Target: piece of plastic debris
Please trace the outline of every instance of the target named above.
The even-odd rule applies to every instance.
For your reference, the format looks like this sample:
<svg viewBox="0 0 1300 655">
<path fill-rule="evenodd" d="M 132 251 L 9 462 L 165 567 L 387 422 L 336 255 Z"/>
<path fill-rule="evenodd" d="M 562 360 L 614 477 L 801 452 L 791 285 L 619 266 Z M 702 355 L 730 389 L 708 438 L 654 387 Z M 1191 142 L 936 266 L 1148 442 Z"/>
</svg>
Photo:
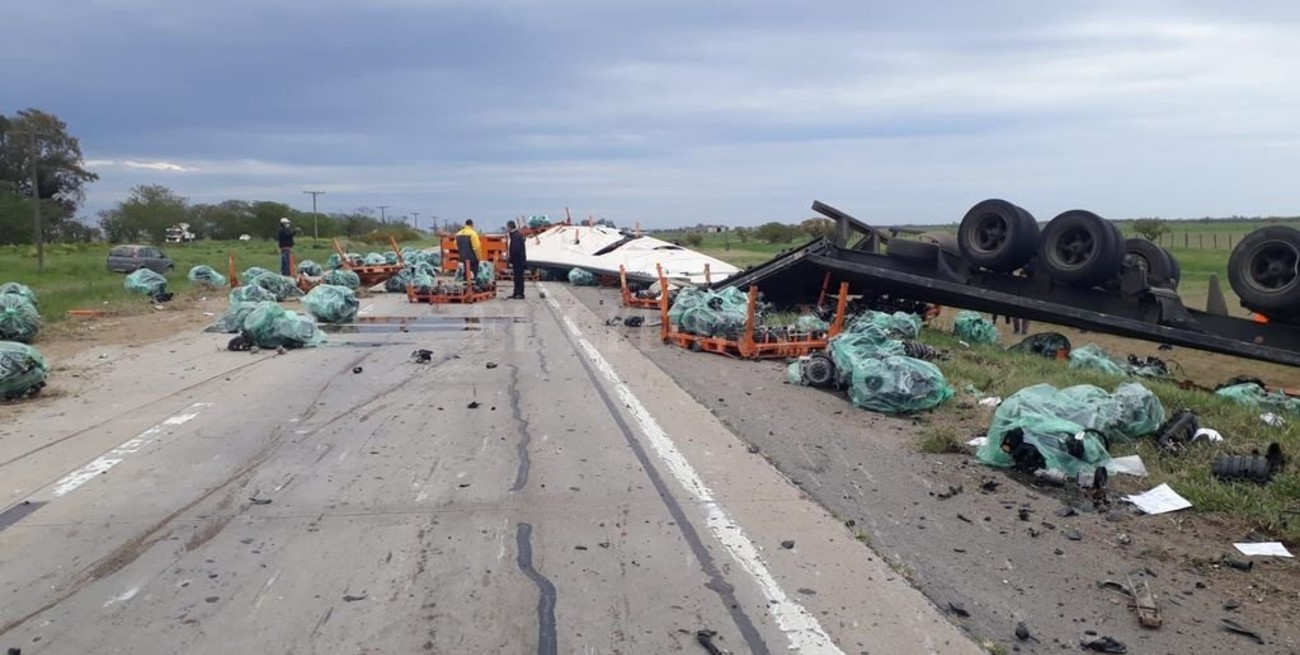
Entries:
<svg viewBox="0 0 1300 655">
<path fill-rule="evenodd" d="M 974 437 L 966 442 L 968 446 L 977 447 L 981 447 L 988 443 L 988 437 L 983 435 Z"/>
<path fill-rule="evenodd" d="M 1126 369 L 1119 363 L 1113 360 L 1101 347 L 1094 344 L 1090 344 L 1071 350 L 1069 354 L 1070 368 L 1075 369 L 1081 369 L 1096 370 L 1111 375 L 1122 376 L 1127 373 Z"/>
<path fill-rule="evenodd" d="M 1245 626 L 1230 619 L 1221 619 L 1221 625 L 1224 630 L 1230 632 L 1248 637 L 1252 639 L 1262 646 L 1266 643 L 1264 639 L 1256 631 Z"/>
<path fill-rule="evenodd" d="M 426 349 L 420 349 L 412 352 L 412 359 L 417 363 L 430 363 L 433 354 L 433 351 Z"/>
<path fill-rule="evenodd" d="M 1148 473 L 1143 461 L 1139 455 L 1131 455 L 1122 457 L 1110 459 L 1105 465 L 1107 470 L 1111 473 L 1122 473 L 1138 477 L 1146 477 Z"/>
<path fill-rule="evenodd" d="M 1002 403 L 1002 398 L 995 396 L 989 396 L 978 401 L 978 404 L 985 407 L 996 407 Z"/>
<path fill-rule="evenodd" d="M 717 637 L 717 632 L 710 630 L 700 630 L 695 633 L 697 642 L 706 649 L 709 655 L 726 655 L 726 653 L 713 643 L 713 639 Z"/>
<path fill-rule="evenodd" d="M 1272 427 L 1281 427 L 1285 424 L 1285 420 L 1277 414 L 1272 412 L 1267 412 L 1260 415 L 1259 417 L 1262 422 Z"/>
<path fill-rule="evenodd" d="M 1080 644 L 1084 649 L 1104 653 L 1119 655 L 1125 655 L 1128 651 L 1125 644 L 1111 637 L 1094 637 L 1090 638 L 1082 639 Z"/>
<path fill-rule="evenodd" d="M 1234 543 L 1234 547 L 1245 556 L 1266 556 L 1290 558 L 1294 556 L 1279 542 L 1259 542 L 1257 543 Z"/>
<path fill-rule="evenodd" d="M 1193 443 L 1199 440 L 1204 439 L 1211 443 L 1219 443 L 1224 440 L 1223 436 L 1216 430 L 1208 428 L 1199 428 L 1194 434 L 1192 440 Z"/>
<path fill-rule="evenodd" d="M 1192 507 L 1190 502 L 1175 492 L 1166 482 L 1142 494 L 1125 496 L 1125 500 L 1131 502 L 1145 513 L 1150 514 L 1162 514 Z"/>
</svg>

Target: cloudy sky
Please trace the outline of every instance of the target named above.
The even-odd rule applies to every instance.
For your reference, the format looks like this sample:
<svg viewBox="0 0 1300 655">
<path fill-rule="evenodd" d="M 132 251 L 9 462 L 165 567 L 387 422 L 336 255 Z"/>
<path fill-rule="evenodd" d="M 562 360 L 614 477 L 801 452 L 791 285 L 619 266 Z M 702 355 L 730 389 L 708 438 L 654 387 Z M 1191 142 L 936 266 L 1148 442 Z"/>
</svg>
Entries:
<svg viewBox="0 0 1300 655">
<path fill-rule="evenodd" d="M 310 208 L 304 189 L 319 189 L 325 211 L 391 204 L 388 214 L 497 219 L 526 213 L 594 215 L 650 227 L 702 222 L 746 223 L 806 218 L 814 198 L 883 223 L 954 221 L 978 199 L 1004 196 L 1045 220 L 1065 208 L 1084 207 L 1113 217 L 1300 214 L 1300 3 L 1151 0 L 1140 2 L 753 0 L 5 0 L 0 40 L 6 71 L 0 86 L 0 112 L 36 106 L 64 117 L 102 178 L 88 193 L 88 212 L 112 205 L 137 183 L 162 183 L 197 201 L 268 198 Z"/>
</svg>

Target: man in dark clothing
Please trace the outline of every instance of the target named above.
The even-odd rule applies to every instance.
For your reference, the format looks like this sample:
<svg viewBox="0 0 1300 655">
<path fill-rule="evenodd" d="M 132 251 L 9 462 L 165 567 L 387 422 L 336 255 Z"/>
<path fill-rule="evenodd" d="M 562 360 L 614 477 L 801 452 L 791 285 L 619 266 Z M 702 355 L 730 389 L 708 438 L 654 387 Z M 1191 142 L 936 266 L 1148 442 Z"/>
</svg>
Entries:
<svg viewBox="0 0 1300 655">
<path fill-rule="evenodd" d="M 278 233 L 278 240 L 281 256 L 281 274 L 285 276 L 291 276 L 291 266 L 292 250 L 295 244 L 294 241 L 295 231 L 291 226 L 288 217 L 280 218 L 280 227 Z"/>
<path fill-rule="evenodd" d="M 479 262 L 483 259 L 481 241 L 472 220 L 466 220 L 463 228 L 455 234 L 455 239 L 459 260 L 465 265 L 465 272 L 461 275 L 468 275 L 468 279 L 472 279 L 477 275 Z"/>
<path fill-rule="evenodd" d="M 525 239 L 518 229 L 514 220 L 507 223 L 509 241 L 508 248 L 508 263 L 511 267 L 514 283 L 514 293 L 508 298 L 517 299 L 524 299 L 524 282 L 526 266 L 526 244 Z"/>
</svg>

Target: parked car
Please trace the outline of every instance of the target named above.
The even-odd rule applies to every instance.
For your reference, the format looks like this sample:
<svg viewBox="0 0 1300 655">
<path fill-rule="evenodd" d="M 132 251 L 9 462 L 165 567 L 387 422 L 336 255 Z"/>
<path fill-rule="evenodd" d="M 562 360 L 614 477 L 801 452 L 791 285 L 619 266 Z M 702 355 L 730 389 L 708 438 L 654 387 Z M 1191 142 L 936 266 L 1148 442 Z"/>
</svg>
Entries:
<svg viewBox="0 0 1300 655">
<path fill-rule="evenodd" d="M 127 244 L 115 246 L 110 249 L 107 259 L 107 267 L 109 271 L 128 274 L 142 268 L 147 268 L 162 275 L 174 268 L 174 263 L 165 253 L 155 246 Z"/>
</svg>

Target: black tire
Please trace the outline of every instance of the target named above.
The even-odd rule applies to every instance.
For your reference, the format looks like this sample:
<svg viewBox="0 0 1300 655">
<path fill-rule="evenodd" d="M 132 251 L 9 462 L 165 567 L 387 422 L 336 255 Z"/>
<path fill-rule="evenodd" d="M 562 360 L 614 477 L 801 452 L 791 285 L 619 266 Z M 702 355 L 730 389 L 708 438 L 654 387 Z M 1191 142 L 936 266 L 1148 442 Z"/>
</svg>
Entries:
<svg viewBox="0 0 1300 655">
<path fill-rule="evenodd" d="M 1290 317 L 1300 312 L 1300 230 L 1286 226 L 1270 226 L 1252 232 L 1242 239 L 1232 251 L 1228 264 L 1228 279 L 1233 290 L 1240 298 L 1243 306 L 1270 317 Z"/>
<path fill-rule="evenodd" d="M 1173 289 L 1177 288 L 1176 264 L 1169 252 L 1160 246 L 1144 238 L 1131 238 L 1124 241 L 1126 260 L 1144 271 L 1149 285 L 1153 287 L 1159 287 Z"/>
<path fill-rule="evenodd" d="M 891 238 L 888 243 L 886 255 L 901 259 L 923 263 L 934 263 L 937 259 L 939 251 L 939 246 L 926 242 L 896 238 Z"/>
<path fill-rule="evenodd" d="M 958 232 L 958 244 L 963 257 L 970 263 L 998 272 L 1009 272 L 1020 268 L 1033 257 L 1038 248 L 1039 232 L 1037 222 L 1029 212 L 1007 201 L 996 199 L 989 199 L 976 204 L 963 217 Z"/>
<path fill-rule="evenodd" d="M 1172 280 L 1173 284 L 1172 288 L 1176 290 L 1181 280 L 1181 267 L 1177 257 L 1166 249 L 1166 251 L 1171 261 L 1173 268 Z"/>
<path fill-rule="evenodd" d="M 1069 210 L 1052 219 L 1043 231 L 1039 264 L 1055 280 L 1075 286 L 1090 287 L 1101 283 L 1117 274 L 1122 266 L 1125 254 L 1118 230 L 1110 223 L 1094 213 L 1083 210 Z"/>
</svg>

